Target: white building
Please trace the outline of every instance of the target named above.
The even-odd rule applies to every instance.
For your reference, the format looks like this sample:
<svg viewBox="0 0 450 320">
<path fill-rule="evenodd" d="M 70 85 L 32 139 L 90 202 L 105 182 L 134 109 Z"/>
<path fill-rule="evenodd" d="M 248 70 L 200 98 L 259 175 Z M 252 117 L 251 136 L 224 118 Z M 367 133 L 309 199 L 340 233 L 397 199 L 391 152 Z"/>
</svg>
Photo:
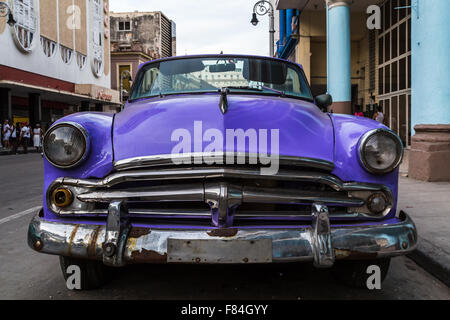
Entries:
<svg viewBox="0 0 450 320">
<path fill-rule="evenodd" d="M 33 127 L 36 123 L 43 122 L 44 126 L 69 113 L 90 110 L 103 111 L 103 105 L 113 105 L 119 103 L 118 92 L 110 90 L 110 61 L 109 16 L 108 0 L 0 0 L 7 3 L 16 22 L 11 26 L 7 24 L 7 17 L 0 17 L 0 120 L 9 119 L 14 121 L 29 122 Z"/>
</svg>

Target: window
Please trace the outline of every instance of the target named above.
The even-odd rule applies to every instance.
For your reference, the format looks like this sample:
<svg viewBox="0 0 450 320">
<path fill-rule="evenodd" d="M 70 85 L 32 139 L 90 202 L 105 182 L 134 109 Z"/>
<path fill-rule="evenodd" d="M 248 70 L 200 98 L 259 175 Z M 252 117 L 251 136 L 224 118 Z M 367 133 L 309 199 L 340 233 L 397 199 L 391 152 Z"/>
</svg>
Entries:
<svg viewBox="0 0 450 320">
<path fill-rule="evenodd" d="M 131 31 L 131 22 L 129 21 L 119 21 L 119 31 Z"/>
<path fill-rule="evenodd" d="M 119 72 L 118 73 L 118 87 L 122 89 L 122 95 L 123 101 L 127 100 L 131 87 L 131 77 L 130 79 L 131 71 L 131 65 L 119 65 L 118 68 Z"/>
<path fill-rule="evenodd" d="M 293 64 L 281 62 L 276 60 L 245 57 L 225 56 L 221 55 L 216 57 L 192 58 L 175 59 L 156 63 L 150 63 L 141 68 L 136 78 L 135 86 L 131 95 L 131 100 L 161 95 L 217 92 L 222 86 L 231 86 L 230 93 L 237 94 L 278 95 L 282 92 L 291 97 L 312 101 L 313 98 L 303 73 L 299 67 Z M 238 80 L 232 81 L 223 78 L 230 72 L 234 72 Z M 205 74 L 210 74 L 211 81 Z M 221 76 L 221 80 L 216 80 Z"/>
<path fill-rule="evenodd" d="M 96 58 L 94 58 L 94 62 L 93 69 L 95 75 L 99 77 L 101 75 L 103 68 L 103 61 Z"/>
<path fill-rule="evenodd" d="M 14 32 L 16 44 L 20 47 L 19 48 L 25 51 L 31 51 L 34 41 L 37 28 L 37 22 L 35 8 L 35 0 L 14 0 L 13 13 L 16 23 L 14 26 Z"/>
<path fill-rule="evenodd" d="M 71 63 L 73 55 L 73 51 L 70 49 L 66 47 L 61 45 L 60 48 L 61 53 L 61 57 L 64 63 L 69 64 Z"/>
<path fill-rule="evenodd" d="M 410 47 L 411 35 L 410 25 L 411 21 L 411 13 L 409 9 L 401 9 L 395 10 L 395 7 L 409 5 L 410 2 L 405 0 L 389 0 L 384 3 L 383 8 L 383 28 L 378 32 L 379 54 L 379 62 L 378 66 L 379 78 L 379 99 L 384 107 L 386 123 L 389 127 L 400 135 L 405 145 L 409 145 L 411 140 L 410 102 L 408 98 L 411 92 L 411 84 L 409 80 L 411 73 L 410 61 L 411 57 Z"/>
<path fill-rule="evenodd" d="M 104 68 L 103 56 L 104 54 L 103 40 L 104 34 L 103 9 L 101 0 L 93 0 L 92 3 L 92 36 L 93 52 L 92 71 L 96 77 L 100 77 L 103 72 Z"/>
<path fill-rule="evenodd" d="M 77 55 L 77 64 L 80 69 L 80 70 L 84 69 L 85 65 L 86 65 L 87 57 L 84 55 L 78 52 L 76 53 Z"/>
<path fill-rule="evenodd" d="M 57 45 L 55 42 L 48 39 L 44 37 L 41 37 L 41 46 L 44 53 L 48 58 L 53 57 L 56 51 Z"/>
</svg>

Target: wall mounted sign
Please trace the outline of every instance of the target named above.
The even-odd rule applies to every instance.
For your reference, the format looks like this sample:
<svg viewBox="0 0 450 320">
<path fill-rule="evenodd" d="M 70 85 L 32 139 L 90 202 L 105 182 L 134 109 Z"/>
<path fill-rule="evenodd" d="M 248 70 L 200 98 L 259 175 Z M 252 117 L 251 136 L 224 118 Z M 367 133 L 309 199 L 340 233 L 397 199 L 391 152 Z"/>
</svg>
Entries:
<svg viewBox="0 0 450 320">
<path fill-rule="evenodd" d="M 18 48 L 24 52 L 28 53 L 28 52 L 32 51 L 36 42 L 36 38 L 38 38 L 38 30 L 37 13 L 38 7 L 37 0 L 14 0 L 12 3 L 12 10 L 16 23 L 11 30 L 13 34 L 14 40 Z"/>
</svg>

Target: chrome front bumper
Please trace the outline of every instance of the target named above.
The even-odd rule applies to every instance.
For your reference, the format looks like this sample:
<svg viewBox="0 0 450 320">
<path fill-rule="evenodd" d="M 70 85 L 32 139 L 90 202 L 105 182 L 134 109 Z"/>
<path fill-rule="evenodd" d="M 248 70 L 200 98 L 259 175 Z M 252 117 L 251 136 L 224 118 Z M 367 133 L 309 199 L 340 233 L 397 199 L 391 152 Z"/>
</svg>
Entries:
<svg viewBox="0 0 450 320">
<path fill-rule="evenodd" d="M 68 224 L 46 221 L 38 216 L 34 217 L 30 224 L 28 234 L 28 243 L 31 248 L 41 253 L 102 261 L 107 265 L 119 267 L 127 264 L 138 263 L 194 263 L 219 264 L 289 262 L 314 262 L 315 267 L 331 267 L 336 260 L 372 259 L 390 257 L 408 254 L 417 247 L 417 232 L 414 223 L 406 213 L 401 212 L 399 216 L 400 222 L 393 224 L 380 224 L 365 226 L 334 227 L 330 225 L 327 207 L 317 204 L 313 205 L 311 226 L 295 229 L 214 229 L 210 230 L 180 229 L 151 229 L 131 226 L 124 218 L 127 214 L 126 206 L 119 202 L 110 205 L 107 225 Z"/>
</svg>

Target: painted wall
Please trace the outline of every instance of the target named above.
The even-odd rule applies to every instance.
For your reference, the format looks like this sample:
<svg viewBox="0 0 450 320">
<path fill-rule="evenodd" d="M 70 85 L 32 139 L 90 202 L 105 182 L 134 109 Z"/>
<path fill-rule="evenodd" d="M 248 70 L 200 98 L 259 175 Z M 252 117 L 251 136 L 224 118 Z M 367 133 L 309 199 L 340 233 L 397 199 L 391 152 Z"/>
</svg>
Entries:
<svg viewBox="0 0 450 320">
<path fill-rule="evenodd" d="M 78 49 L 77 44 L 79 42 L 81 51 L 87 50 L 87 64 L 82 70 L 78 67 L 75 53 L 69 64 L 64 63 L 61 57 L 61 51 L 58 45 L 55 54 L 51 57 L 47 57 L 44 53 L 40 41 L 40 20 L 49 19 L 60 20 L 59 14 L 65 10 L 59 10 L 55 12 L 40 12 L 39 7 L 39 1 L 35 1 L 35 5 L 37 21 L 37 29 L 32 48 L 30 52 L 24 52 L 16 45 L 11 27 L 7 26 L 2 34 L 0 31 L 0 46 L 1 50 L 0 59 L 0 65 L 3 65 L 22 70 L 77 84 L 93 84 L 104 87 L 110 88 L 110 72 L 106 68 L 109 64 L 109 58 L 108 54 L 104 57 L 105 65 L 105 71 L 101 76 L 97 78 L 92 71 L 91 64 L 91 59 L 93 55 L 92 42 L 91 10 L 92 0 L 82 0 L 86 4 L 84 12 L 80 12 L 85 16 L 81 21 L 86 21 L 86 28 L 89 32 L 84 33 L 85 39 L 80 39 L 76 42 L 76 33 L 72 31 L 72 42 L 70 42 L 70 35 L 65 37 L 65 44 L 71 43 L 75 51 Z M 64 24 L 58 29 L 57 36 L 58 44 L 65 33 L 61 31 L 65 28 Z M 109 39 L 105 39 L 105 47 L 109 49 Z M 88 43 L 87 48 L 80 43 Z M 43 1 L 55 1 L 53 0 L 40 0 Z"/>
<path fill-rule="evenodd" d="M 412 28 L 412 127 L 418 124 L 450 124 L 450 20 L 449 0 L 418 1 L 413 0 L 413 4 L 417 4 L 418 8 L 413 8 L 411 20 Z"/>
</svg>

